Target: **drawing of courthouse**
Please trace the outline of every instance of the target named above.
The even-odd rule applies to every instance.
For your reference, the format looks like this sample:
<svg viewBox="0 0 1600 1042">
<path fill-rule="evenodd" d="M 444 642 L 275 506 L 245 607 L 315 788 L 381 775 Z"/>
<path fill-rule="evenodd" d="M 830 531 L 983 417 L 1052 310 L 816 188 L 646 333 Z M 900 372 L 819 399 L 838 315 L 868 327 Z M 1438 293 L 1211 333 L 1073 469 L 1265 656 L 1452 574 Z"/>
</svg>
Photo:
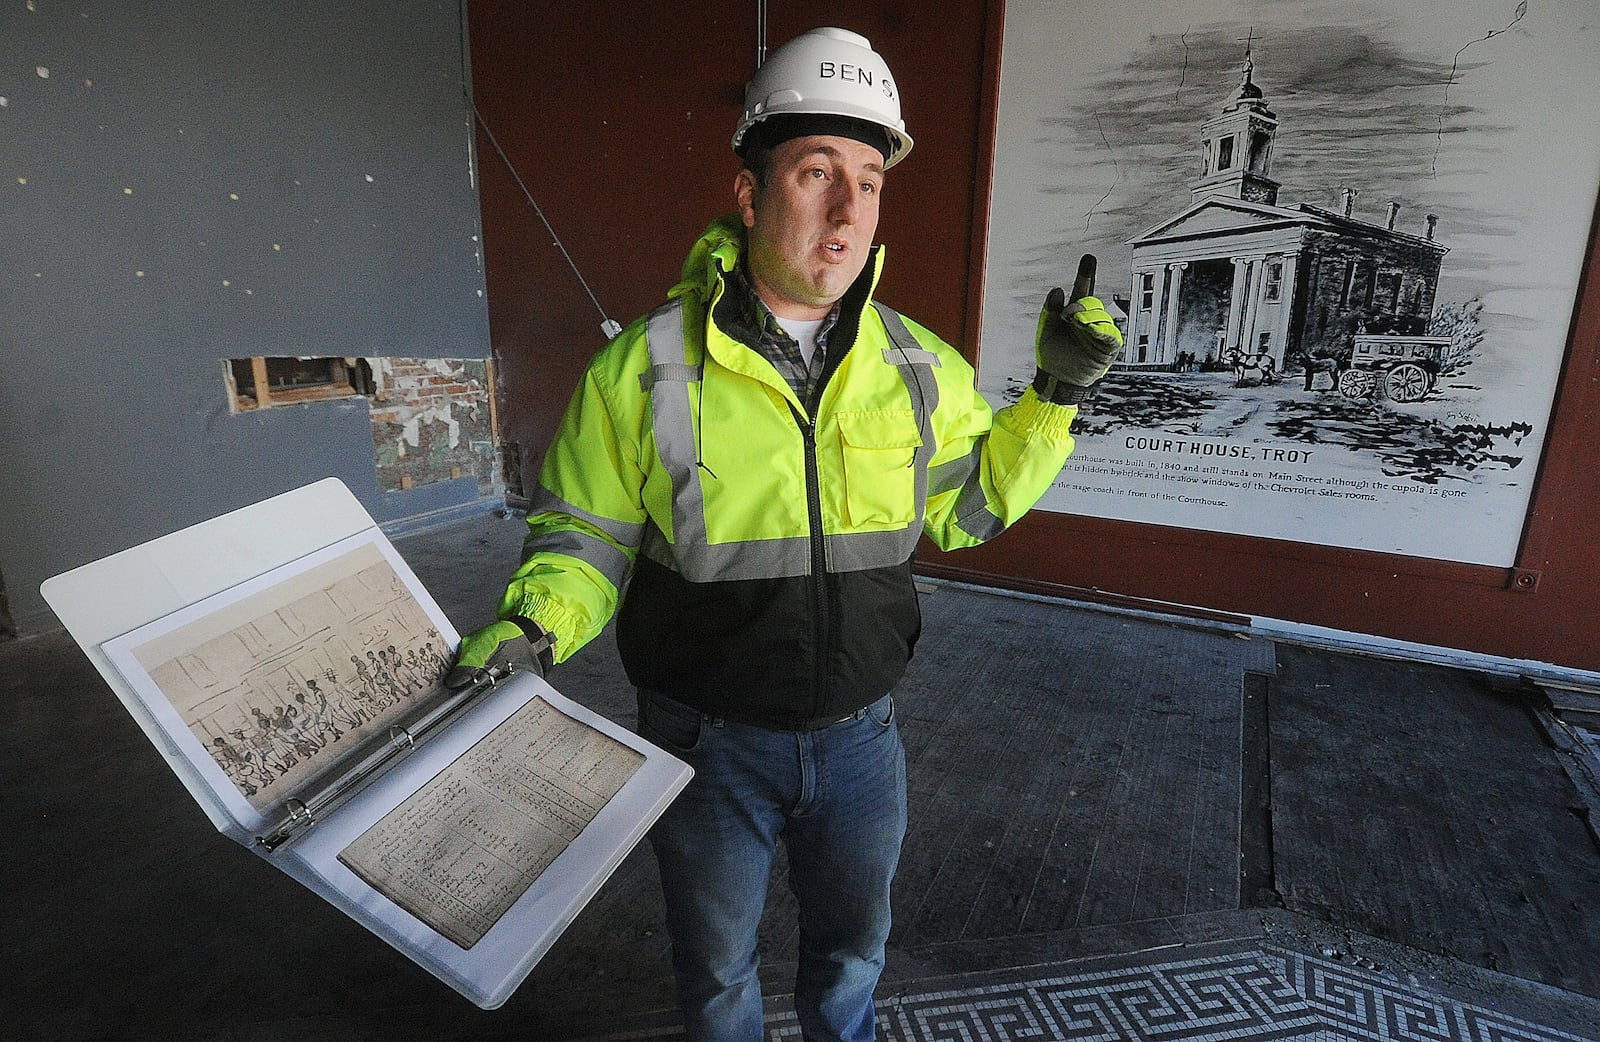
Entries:
<svg viewBox="0 0 1600 1042">
<path fill-rule="evenodd" d="M 1427 332 L 1445 247 L 1434 240 L 1437 216 L 1428 214 L 1424 236 L 1396 230 L 1399 203 L 1388 203 L 1387 223 L 1381 226 L 1352 217 L 1355 191 L 1345 188 L 1340 213 L 1303 203 L 1288 207 L 1277 204 L 1279 182 L 1270 177 L 1278 120 L 1253 81 L 1249 50 L 1238 95 L 1202 127 L 1203 175 L 1190 183 L 1191 206 L 1130 240 L 1132 280 L 1122 369 L 1172 369 L 1188 363 L 1231 363 L 1243 356 L 1259 355 L 1279 372 L 1301 368 L 1301 353 L 1348 362 L 1356 333 L 1411 337 Z"/>
</svg>

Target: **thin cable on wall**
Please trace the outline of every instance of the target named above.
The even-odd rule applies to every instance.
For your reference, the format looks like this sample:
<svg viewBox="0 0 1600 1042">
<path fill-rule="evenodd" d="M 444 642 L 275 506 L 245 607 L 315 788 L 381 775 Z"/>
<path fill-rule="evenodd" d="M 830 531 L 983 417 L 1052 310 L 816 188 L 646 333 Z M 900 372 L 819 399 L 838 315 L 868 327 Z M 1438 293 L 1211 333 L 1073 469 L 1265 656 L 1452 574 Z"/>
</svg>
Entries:
<svg viewBox="0 0 1600 1042">
<path fill-rule="evenodd" d="M 621 325 L 607 314 L 540 206 L 539 206 L 514 165 L 474 103 L 469 100 L 474 117 L 504 164 L 533 211 L 547 230 L 555 244 L 602 318 L 601 328 L 609 340 L 621 332 Z"/>
<path fill-rule="evenodd" d="M 556 246 L 602 318 L 601 329 L 609 339 L 621 332 L 621 324 L 608 316 L 552 225 L 526 185 L 516 168 L 474 102 L 469 95 L 468 103 L 476 120 L 535 214 L 547 230 Z M 765 62 L 767 54 L 768 21 L 766 0 L 756 0 L 756 24 L 757 38 L 756 69 L 760 68 Z M 462 0 L 462 58 L 464 69 L 467 61 L 465 42 L 465 0 Z M 464 82 L 471 82 L 463 72 Z"/>
<path fill-rule="evenodd" d="M 757 0 L 756 7 L 756 25 L 757 39 L 756 68 L 760 69 L 766 60 L 768 39 L 767 16 L 767 0 Z"/>
</svg>

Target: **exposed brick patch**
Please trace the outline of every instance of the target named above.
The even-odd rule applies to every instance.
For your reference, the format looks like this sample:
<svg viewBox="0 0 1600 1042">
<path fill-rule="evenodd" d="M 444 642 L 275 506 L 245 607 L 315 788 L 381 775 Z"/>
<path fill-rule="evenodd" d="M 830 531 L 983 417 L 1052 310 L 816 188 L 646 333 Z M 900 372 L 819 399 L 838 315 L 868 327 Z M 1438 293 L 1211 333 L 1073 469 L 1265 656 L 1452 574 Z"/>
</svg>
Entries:
<svg viewBox="0 0 1600 1042">
<path fill-rule="evenodd" d="M 377 472 L 380 485 L 387 490 L 399 490 L 470 475 L 476 478 L 484 495 L 492 492 L 497 470 L 489 415 L 486 364 L 483 360 L 371 358 L 374 392 L 371 410 Z"/>
</svg>

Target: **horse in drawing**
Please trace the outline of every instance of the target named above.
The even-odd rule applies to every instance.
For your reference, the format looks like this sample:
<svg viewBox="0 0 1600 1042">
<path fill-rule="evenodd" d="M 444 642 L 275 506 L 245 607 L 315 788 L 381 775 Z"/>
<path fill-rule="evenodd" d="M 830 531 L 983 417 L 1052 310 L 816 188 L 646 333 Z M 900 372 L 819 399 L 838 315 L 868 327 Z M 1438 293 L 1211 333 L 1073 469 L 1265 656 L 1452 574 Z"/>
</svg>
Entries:
<svg viewBox="0 0 1600 1042">
<path fill-rule="evenodd" d="M 1234 348 L 1226 356 L 1227 365 L 1235 372 L 1236 387 L 1245 387 L 1247 375 L 1256 373 L 1256 386 L 1274 384 L 1277 380 L 1276 364 L 1272 356 L 1266 352 L 1246 353 Z"/>
<path fill-rule="evenodd" d="M 1308 391 L 1313 389 L 1315 378 L 1318 373 L 1327 373 L 1329 377 L 1329 390 L 1334 390 L 1338 388 L 1340 374 L 1345 364 L 1344 360 L 1337 355 L 1331 356 L 1315 355 L 1302 349 L 1293 356 L 1301 365 L 1304 376 L 1304 389 Z"/>
</svg>

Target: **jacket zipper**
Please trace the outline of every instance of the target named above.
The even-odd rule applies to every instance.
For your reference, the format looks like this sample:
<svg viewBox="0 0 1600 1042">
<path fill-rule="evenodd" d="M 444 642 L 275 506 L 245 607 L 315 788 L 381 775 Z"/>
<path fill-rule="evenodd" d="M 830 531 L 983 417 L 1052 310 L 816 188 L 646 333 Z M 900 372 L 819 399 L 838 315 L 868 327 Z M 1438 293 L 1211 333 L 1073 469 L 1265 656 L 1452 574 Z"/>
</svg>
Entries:
<svg viewBox="0 0 1600 1042">
<path fill-rule="evenodd" d="M 810 716 L 814 719 L 821 716 L 826 701 L 829 619 L 826 585 L 826 551 L 820 497 L 820 481 L 816 447 L 815 422 L 795 410 L 795 418 L 801 432 L 804 444 L 811 566 L 811 580 L 809 584 L 814 647 L 813 706 Z"/>
</svg>

